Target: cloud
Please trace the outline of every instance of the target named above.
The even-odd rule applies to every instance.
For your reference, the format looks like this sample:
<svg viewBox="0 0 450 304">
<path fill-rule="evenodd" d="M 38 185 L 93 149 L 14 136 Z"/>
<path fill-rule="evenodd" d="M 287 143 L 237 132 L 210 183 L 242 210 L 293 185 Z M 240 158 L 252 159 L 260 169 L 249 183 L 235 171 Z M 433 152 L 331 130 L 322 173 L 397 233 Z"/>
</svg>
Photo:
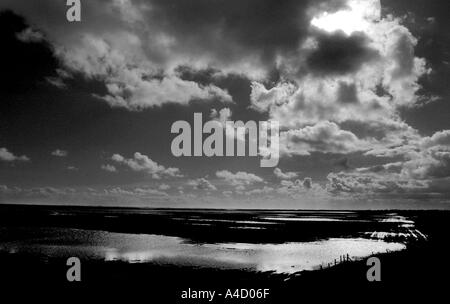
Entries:
<svg viewBox="0 0 450 304">
<path fill-rule="evenodd" d="M 53 197 L 57 196 L 70 195 L 75 193 L 75 189 L 65 187 L 61 188 L 57 188 L 49 186 L 41 187 L 24 188 L 20 187 L 9 187 L 5 185 L 0 185 L 0 194 L 8 195 L 6 197 L 23 197 L 28 198 Z"/>
<path fill-rule="evenodd" d="M 69 153 L 65 150 L 64 150 L 57 149 L 53 151 L 52 150 L 51 155 L 59 157 L 66 157 L 68 154 Z"/>
<path fill-rule="evenodd" d="M 378 58 L 379 54 L 377 50 L 371 47 L 369 38 L 361 32 L 356 32 L 348 36 L 341 32 L 335 32 L 331 34 L 327 33 L 320 33 L 315 39 L 316 46 L 310 52 L 307 56 L 306 61 L 307 68 L 309 72 L 315 75 L 343 75 L 354 72 L 359 70 L 363 64 L 367 64 Z"/>
<path fill-rule="evenodd" d="M 281 3 L 271 0 L 262 2 L 254 0 L 247 1 L 245 6 L 225 0 L 216 1 L 212 3 L 206 0 L 201 0 L 194 3 L 188 3 L 173 1 L 158 1 L 152 1 L 152 10 L 147 17 L 154 22 L 155 26 L 154 30 L 164 35 L 167 45 L 166 56 L 157 51 L 162 60 L 177 61 L 190 57 L 193 67 L 210 65 L 227 72 L 229 71 L 254 77 L 262 76 L 274 65 L 277 55 L 289 52 L 297 48 L 307 29 L 308 22 L 306 12 L 307 2 L 290 0 Z M 167 54 L 171 55 L 172 59 L 167 59 Z M 259 13 L 254 14 L 256 7 Z"/>
<path fill-rule="evenodd" d="M 273 187 L 265 186 L 262 188 L 253 189 L 244 193 L 249 196 L 256 195 L 265 195 L 274 194 L 276 190 Z"/>
<path fill-rule="evenodd" d="M 442 130 L 444 131 L 439 131 L 435 133 L 430 137 L 426 137 L 422 139 L 420 145 L 426 148 L 438 146 L 446 147 L 450 146 L 450 130 Z"/>
<path fill-rule="evenodd" d="M 399 161 L 393 162 L 367 167 L 356 168 L 347 172 L 331 173 L 327 177 L 329 181 L 328 188 L 331 192 L 338 193 L 346 192 L 351 193 L 426 193 L 429 195 L 447 193 L 447 189 L 443 187 L 439 186 L 450 178 L 450 131 L 446 130 L 437 132 L 431 136 L 421 138 L 404 146 L 381 150 L 371 153 L 379 156 L 400 158 Z"/>
<path fill-rule="evenodd" d="M 79 188 L 57 187 L 39 187 L 25 188 L 0 185 L 0 202 L 15 203 L 21 203 L 46 204 L 59 205 L 63 202 L 64 204 L 87 205 L 121 206 L 125 199 L 129 206 L 149 206 L 149 205 L 162 207 L 166 206 L 169 201 L 175 204 L 179 204 L 180 198 L 175 196 L 169 198 L 169 195 L 163 191 L 149 187 L 130 187 L 126 186 L 97 188 L 87 188 L 83 187 Z"/>
<path fill-rule="evenodd" d="M 125 165 L 132 170 L 138 172 L 144 172 L 151 175 L 153 178 L 158 179 L 162 177 L 181 177 L 180 170 L 177 168 L 165 168 L 164 166 L 160 165 L 152 160 L 147 156 L 138 152 L 133 154 L 133 158 L 127 159 L 119 154 L 115 154 L 110 158 L 119 164 Z"/>
<path fill-rule="evenodd" d="M 298 179 L 294 181 L 284 180 L 281 181 L 281 186 L 277 189 L 277 193 L 291 196 L 295 196 L 301 194 L 309 193 L 310 194 L 314 193 L 319 194 L 324 194 L 324 189 L 318 184 L 313 182 L 310 177 L 307 177 L 302 180 Z"/>
<path fill-rule="evenodd" d="M 226 197 L 231 197 L 233 194 L 233 192 L 228 190 L 227 191 L 223 191 L 222 194 Z"/>
<path fill-rule="evenodd" d="M 236 173 L 232 173 L 232 172 L 225 170 L 221 170 L 223 171 L 217 171 L 216 174 L 217 177 L 222 179 L 234 186 L 240 186 L 251 185 L 251 184 L 264 182 L 264 180 L 260 177 L 254 174 L 240 171 Z"/>
<path fill-rule="evenodd" d="M 23 2 L 5 1 L 0 5 L 0 9 L 7 8 L 25 17 L 33 25 L 16 34 L 19 41 L 48 43 L 61 64 L 61 68 L 71 73 L 104 82 L 107 94 L 93 94 L 114 106 L 125 107 L 132 110 L 137 110 L 149 107 L 159 106 L 165 103 L 177 103 L 186 104 L 192 100 L 218 100 L 229 102 L 233 100 L 226 91 L 212 84 L 201 85 L 195 82 L 183 80 L 176 71 L 178 64 L 166 66 L 154 52 L 158 52 L 163 56 L 171 56 L 167 49 L 170 36 L 152 26 L 143 13 L 151 13 L 148 4 L 128 1 L 94 1 L 89 4 L 84 4 L 83 23 L 80 27 L 72 27 L 59 16 L 65 16 L 66 6 L 56 5 L 51 1 L 45 1 L 41 4 L 45 9 L 30 10 L 30 6 Z M 46 77 L 49 83 L 60 88 L 68 87 L 60 77 Z M 190 62 L 186 57 L 179 64 Z"/>
<path fill-rule="evenodd" d="M 223 124 L 225 124 L 225 122 L 230 120 L 232 113 L 231 109 L 226 107 L 218 111 L 216 109 L 212 109 L 211 111 L 210 118 L 216 120 L 220 121 Z"/>
<path fill-rule="evenodd" d="M 415 38 L 398 20 L 391 17 L 381 17 L 381 6 L 379 1 L 299 1 L 291 0 L 280 3 L 273 0 L 266 1 L 248 0 L 245 5 L 224 0 L 216 1 L 199 0 L 194 3 L 154 0 L 150 1 L 106 1 L 94 0 L 84 5 L 83 23 L 76 27 L 57 16 L 63 16 L 67 7 L 62 4 L 55 5 L 51 0 L 44 0 L 41 8 L 33 9 L 24 1 L 4 0 L 1 7 L 10 9 L 25 16 L 33 26 L 43 32 L 52 44 L 56 54 L 67 70 L 104 82 L 107 93 L 97 95 L 112 105 L 125 107 L 133 110 L 156 106 L 169 102 L 185 104 L 194 99 L 217 99 L 230 102 L 232 96 L 212 83 L 204 84 L 185 80 L 178 71 L 180 67 L 188 67 L 194 71 L 212 68 L 220 74 L 237 74 L 244 75 L 253 80 L 265 80 L 276 70 L 283 80 L 298 82 L 308 74 L 328 78 L 333 75 L 342 75 L 366 81 L 381 83 L 393 98 L 400 103 L 414 103 L 415 93 L 418 88 L 417 79 L 426 72 L 424 60 L 414 57 Z M 371 68 L 364 72 L 360 71 L 370 62 Z"/>
<path fill-rule="evenodd" d="M 291 179 L 296 177 L 299 175 L 295 172 L 281 172 L 283 171 L 279 168 L 275 168 L 274 171 L 275 176 L 280 179 Z"/>
<path fill-rule="evenodd" d="M 293 129 L 282 133 L 280 141 L 284 144 L 284 152 L 290 154 L 308 155 L 312 152 L 333 153 L 337 154 L 340 153 L 345 154 L 358 151 L 362 151 L 371 149 L 369 143 L 359 139 L 356 135 L 349 131 L 342 130 L 335 123 L 324 121 L 325 122 L 320 122 L 313 126 L 308 126 L 301 129 Z"/>
<path fill-rule="evenodd" d="M 16 35 L 17 39 L 23 42 L 28 43 L 33 43 L 42 42 L 44 39 L 44 35 L 40 32 L 32 29 L 32 28 L 29 27 L 25 29 L 17 34 Z"/>
<path fill-rule="evenodd" d="M 167 193 L 164 192 L 156 189 L 148 188 L 135 188 L 134 191 L 135 194 L 143 196 L 167 196 Z"/>
<path fill-rule="evenodd" d="M 201 190 L 210 191 L 208 190 L 214 191 L 218 189 L 209 181 L 205 178 L 197 178 L 199 179 L 191 180 L 187 183 L 195 189 L 197 190 Z"/>
<path fill-rule="evenodd" d="M 25 1 L 4 0 L 0 6 L 24 16 L 33 28 L 26 31 L 28 39 L 43 32 L 65 69 L 73 73 L 80 73 L 87 78 L 101 81 L 105 84 L 107 93 L 97 95 L 110 104 L 134 110 L 157 106 L 170 102 L 185 104 L 194 99 L 231 101 L 231 96 L 223 89 L 212 83 L 202 84 L 185 80 L 177 70 L 185 65 L 195 71 L 212 68 L 220 74 L 240 74 L 252 79 L 266 79 L 276 66 L 280 56 L 287 56 L 295 52 L 309 31 L 311 17 L 310 8 L 322 5 L 322 9 L 327 9 L 330 2 L 322 0 L 315 2 L 290 0 L 280 3 L 274 0 L 263 1 L 248 0 L 245 5 L 225 0 L 213 1 L 199 0 L 194 3 L 187 3 L 176 1 L 144 0 L 121 0 L 107 1 L 95 0 L 83 4 L 83 22 L 75 27 L 64 19 L 67 8 L 63 3 L 56 4 L 51 0 L 43 0 L 39 8 L 32 7 Z M 333 3 L 333 10 L 340 6 Z M 62 87 L 61 82 L 52 82 Z"/>
<path fill-rule="evenodd" d="M 413 179 L 442 178 L 450 177 L 450 147 L 442 148 L 437 147 L 433 147 L 414 156 L 409 158 L 410 159 L 403 163 L 402 174 L 409 177 Z"/>
<path fill-rule="evenodd" d="M 399 146 L 381 148 L 367 152 L 366 155 L 374 155 L 380 157 L 400 157 L 404 159 L 401 162 L 401 173 L 405 178 L 416 179 L 442 178 L 450 176 L 450 130 L 443 130 L 435 133 L 431 136 L 425 137 L 420 137 L 410 141 L 406 144 Z"/>
<path fill-rule="evenodd" d="M 166 184 L 162 184 L 157 187 L 161 190 L 168 190 L 172 187 L 171 186 Z"/>
<path fill-rule="evenodd" d="M 101 168 L 102 170 L 110 172 L 117 172 L 117 168 L 115 166 L 108 164 L 104 165 L 102 165 Z"/>
<path fill-rule="evenodd" d="M 139 201 L 143 199 L 164 198 L 168 196 L 166 192 L 155 189 L 148 187 L 138 187 L 134 188 L 126 187 L 113 187 L 104 189 L 100 196 L 109 197 L 121 197 L 125 196 L 127 199 Z"/>
<path fill-rule="evenodd" d="M 407 160 L 403 163 L 402 174 L 411 178 L 421 179 L 434 178 L 443 178 L 450 177 L 450 130 L 445 130 L 437 132 L 431 136 L 422 138 L 417 142 L 412 144 L 412 149 L 405 152 L 403 156 Z"/>
<path fill-rule="evenodd" d="M 403 178 L 397 174 L 382 174 L 355 172 L 342 172 L 338 173 L 330 173 L 327 177 L 328 181 L 327 190 L 333 193 L 360 193 L 362 194 L 397 193 L 413 192 L 418 190 L 421 191 L 428 189 L 429 185 L 428 181 L 408 179 Z"/>
<path fill-rule="evenodd" d="M 114 46 L 111 41 L 98 37 L 87 35 L 82 38 L 80 46 L 61 53 L 66 66 L 69 70 L 81 72 L 87 77 L 104 81 L 108 92 L 106 95 L 98 95 L 98 97 L 106 101 L 112 106 L 124 107 L 135 110 L 161 105 L 168 102 L 185 104 L 194 99 L 216 99 L 227 102 L 231 102 L 232 98 L 227 92 L 213 85 L 201 85 L 195 82 L 181 79 L 175 71 L 168 71 L 162 75 L 140 54 L 134 54 L 131 49 L 120 49 L 119 46 Z M 137 48 L 141 47 L 139 38 L 131 34 L 123 34 L 118 43 L 126 43 Z"/>
<path fill-rule="evenodd" d="M 267 83 L 256 81 L 252 82 L 251 107 L 266 114 L 272 119 L 280 122 L 285 155 L 299 154 L 308 156 L 311 152 L 332 153 L 349 153 L 381 149 L 401 145 L 410 140 L 416 140 L 419 136 L 417 131 L 403 120 L 399 111 L 406 107 L 418 106 L 421 98 L 418 94 L 420 88 L 419 79 L 430 72 L 424 59 L 415 56 L 414 49 L 418 41 L 407 28 L 401 23 L 401 19 L 390 16 L 382 17 L 379 0 L 361 1 L 347 0 L 344 7 L 337 6 L 333 11 L 325 11 L 319 7 L 312 11 L 313 21 L 310 28 L 296 53 L 279 57 L 277 67 L 282 76 L 280 81 L 268 87 Z"/>
<path fill-rule="evenodd" d="M 26 156 L 25 155 L 19 156 L 14 155 L 13 153 L 9 151 L 5 148 L 0 148 L 0 161 L 9 162 L 13 162 L 17 161 L 22 162 L 30 161 L 30 159 Z"/>
<path fill-rule="evenodd" d="M 350 35 L 356 31 L 367 31 L 371 23 L 380 19 L 381 11 L 381 5 L 380 1 L 374 0 L 361 1 L 357 0 L 350 0 L 345 2 L 346 6 L 331 12 L 324 11 L 318 14 L 311 20 L 311 25 L 326 32 L 330 33 L 338 31 Z"/>
<path fill-rule="evenodd" d="M 48 83 L 60 89 L 66 89 L 67 87 L 67 86 L 64 82 L 60 77 L 47 77 L 44 79 L 46 79 Z"/>
<path fill-rule="evenodd" d="M 21 190 L 21 188 L 17 187 L 9 187 L 6 185 L 0 185 L 0 195 L 8 195 L 20 192 Z"/>
<path fill-rule="evenodd" d="M 75 27 L 64 20 L 66 5 L 45 0 L 38 6 L 31 6 L 25 1 L 3 0 L 0 7 L 7 7 L 24 16 L 30 25 L 20 29 L 13 38 L 29 44 L 47 43 L 61 64 L 56 77 L 46 77 L 47 82 L 60 88 L 71 86 L 66 79 L 75 75 L 104 84 L 104 89 L 93 92 L 98 98 L 112 106 L 133 110 L 156 107 L 169 103 L 188 105 L 192 100 L 230 102 L 232 98 L 220 79 L 233 73 L 251 82 L 250 107 L 259 116 L 280 122 L 282 156 L 313 155 L 321 158 L 325 154 L 345 154 L 346 161 L 355 156 L 351 167 L 345 162 L 342 172 L 328 173 L 326 189 L 309 178 L 295 180 L 294 173 L 275 169 L 274 174 L 282 180 L 279 188 L 275 185 L 252 189 L 253 185 L 265 182 L 260 176 L 244 172 L 216 171 L 216 177 L 235 187 L 235 194 L 276 192 L 283 195 L 323 194 L 325 190 L 334 195 L 361 194 L 392 194 L 406 192 L 442 192 L 449 177 L 449 130 L 444 130 L 427 137 L 402 115 L 407 111 L 422 106 L 421 80 L 430 74 L 427 62 L 416 54 L 417 40 L 402 18 L 397 18 L 383 11 L 379 0 L 305 1 L 265 1 L 249 0 L 245 4 L 229 1 L 116 0 L 106 1 L 93 0 L 83 4 L 83 22 Z M 103 165 L 102 170 L 113 171 L 122 166 L 137 172 L 144 172 L 156 178 L 180 176 L 179 169 L 164 167 L 137 151 L 130 159 L 116 153 L 113 157 L 114 165 Z M 211 117 L 219 123 L 231 118 L 233 105 L 224 104 L 222 109 L 211 110 Z M 190 185 L 197 189 L 217 187 L 207 180 L 193 179 Z M 28 160 L 26 156 L 17 157 L 2 147 L 0 160 Z M 186 69 L 195 75 L 203 71 L 213 71 L 200 79 L 187 76 Z M 344 157 L 333 155 L 332 160 Z M 123 192 L 136 192 L 127 188 Z"/>
<path fill-rule="evenodd" d="M 251 93 L 250 98 L 252 103 L 251 106 L 254 109 L 263 112 L 268 110 L 273 107 L 280 106 L 288 101 L 291 96 L 296 90 L 296 86 L 291 83 L 279 83 L 274 87 L 270 89 L 266 89 L 264 85 L 258 82 L 253 81 L 251 85 Z"/>
<path fill-rule="evenodd" d="M 288 180 L 281 181 L 282 188 L 283 187 L 287 189 L 311 189 L 313 183 L 311 178 L 309 177 L 305 177 L 305 179 L 303 180 L 298 179 L 294 181 L 286 181 Z"/>
</svg>

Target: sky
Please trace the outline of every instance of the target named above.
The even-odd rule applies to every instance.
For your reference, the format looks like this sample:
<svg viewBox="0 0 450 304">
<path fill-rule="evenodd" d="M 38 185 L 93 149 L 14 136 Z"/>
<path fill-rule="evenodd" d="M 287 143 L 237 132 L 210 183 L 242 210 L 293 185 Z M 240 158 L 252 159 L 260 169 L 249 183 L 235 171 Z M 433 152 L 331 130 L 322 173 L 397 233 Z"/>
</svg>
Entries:
<svg viewBox="0 0 450 304">
<path fill-rule="evenodd" d="M 448 209 L 450 204 L 450 45 L 449 2 L 444 0 L 330 0 L 308 1 L 243 0 L 239 1 L 215 0 L 177 1 L 171 0 L 99 0 L 81 1 L 81 22 L 67 22 L 65 1 L 45 0 L 39 1 L 1 0 L 0 8 L 0 203 L 185 208 L 363 209 Z M 193 123 L 194 113 L 202 113 L 204 121 L 277 121 L 280 125 L 280 160 L 276 167 L 260 167 L 260 157 L 176 157 L 171 153 L 172 124 L 180 119 Z"/>
</svg>

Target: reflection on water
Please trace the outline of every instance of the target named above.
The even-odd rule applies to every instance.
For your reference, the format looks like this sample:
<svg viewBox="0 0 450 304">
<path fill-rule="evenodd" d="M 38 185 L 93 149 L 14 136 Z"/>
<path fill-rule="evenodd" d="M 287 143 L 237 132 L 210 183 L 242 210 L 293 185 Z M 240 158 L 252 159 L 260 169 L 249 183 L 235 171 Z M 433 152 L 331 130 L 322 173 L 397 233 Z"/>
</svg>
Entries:
<svg viewBox="0 0 450 304">
<path fill-rule="evenodd" d="M 317 222 L 315 221 L 322 222 L 337 222 L 344 221 L 341 219 L 330 218 L 320 217 L 264 217 L 263 219 L 267 220 L 278 221 L 296 221 L 313 222 Z"/>
<path fill-rule="evenodd" d="M 365 235 L 371 238 L 384 239 L 390 239 L 394 238 L 399 239 L 405 239 L 426 240 L 429 238 L 424 234 L 420 230 L 416 229 L 414 221 L 410 220 L 403 216 L 398 215 L 394 213 L 386 215 L 389 216 L 381 220 L 381 222 L 388 223 L 395 223 L 399 225 L 397 231 L 382 231 L 366 232 Z"/>
<path fill-rule="evenodd" d="M 130 262 L 148 262 L 184 266 L 247 269 L 258 271 L 272 271 L 278 273 L 292 273 L 304 270 L 314 269 L 323 264 L 331 263 L 342 255 L 348 255 L 353 258 L 359 258 L 367 256 L 373 253 L 402 250 L 406 248 L 404 244 L 373 239 L 355 238 L 335 238 L 313 242 L 294 242 L 279 244 L 223 243 L 213 244 L 202 244 L 188 243 L 184 238 L 147 234 L 128 234 L 89 230 L 62 228 L 34 229 L 30 231 L 26 228 L 16 228 L 24 230 L 15 232 L 27 236 L 19 241 L 0 242 L 0 250 L 12 253 L 19 252 L 25 252 L 52 257 L 62 257 L 73 256 L 110 261 L 119 260 Z M 7 233 L 12 231 L 0 228 L 0 240 Z"/>
</svg>

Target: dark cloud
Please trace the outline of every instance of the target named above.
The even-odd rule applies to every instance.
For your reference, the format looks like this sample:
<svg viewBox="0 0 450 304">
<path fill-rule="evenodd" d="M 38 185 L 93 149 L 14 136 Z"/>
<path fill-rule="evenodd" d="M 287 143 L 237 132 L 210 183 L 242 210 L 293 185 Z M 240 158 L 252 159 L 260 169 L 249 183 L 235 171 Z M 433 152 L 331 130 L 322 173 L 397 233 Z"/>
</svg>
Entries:
<svg viewBox="0 0 450 304">
<path fill-rule="evenodd" d="M 348 84 L 344 82 L 341 81 L 339 84 L 338 95 L 338 101 L 344 103 L 356 103 L 359 101 L 358 99 L 356 87 L 354 83 Z"/>
<path fill-rule="evenodd" d="M 274 64 L 274 57 L 277 53 L 294 51 L 298 46 L 299 42 L 303 39 L 309 26 L 309 21 L 305 11 L 311 1 L 286 0 L 281 2 L 274 0 L 263 1 L 251 0 L 238 2 L 223 0 L 203 0 L 195 1 L 157 0 L 152 2 L 152 8 L 148 16 L 149 20 L 164 29 L 164 31 L 180 40 L 179 47 L 182 47 L 184 52 L 188 51 L 199 53 L 206 56 L 210 53 L 214 53 L 222 62 L 230 62 L 247 55 L 251 52 L 253 56 L 258 55 L 265 64 Z"/>
<path fill-rule="evenodd" d="M 367 63 L 379 56 L 378 52 L 368 45 L 369 41 L 368 37 L 362 33 L 356 32 L 349 36 L 340 31 L 332 33 L 322 33 L 317 36 L 317 47 L 307 56 L 307 64 L 312 73 L 321 75 L 326 74 L 335 74 L 340 75 L 354 72 L 360 68 L 365 63 Z"/>
<path fill-rule="evenodd" d="M 303 187 L 305 187 L 307 189 L 311 189 L 312 185 L 312 179 L 308 177 L 304 179 L 303 183 Z"/>
<path fill-rule="evenodd" d="M 393 51 L 393 57 L 396 61 L 397 65 L 392 72 L 392 78 L 393 80 L 407 76 L 411 74 L 414 68 L 414 49 L 415 43 L 411 43 L 411 38 L 406 34 L 402 34 L 398 40 L 395 48 Z"/>
<path fill-rule="evenodd" d="M 351 167 L 349 163 L 349 159 L 346 157 L 339 159 L 334 162 L 333 165 L 339 168 L 341 168 L 345 170 L 350 169 Z"/>
<path fill-rule="evenodd" d="M 0 93 L 0 102 L 4 102 L 8 94 L 22 92 L 35 88 L 38 81 L 44 81 L 46 76 L 50 76 L 55 74 L 55 70 L 58 66 L 58 61 L 53 55 L 53 49 L 49 44 L 42 40 L 37 41 L 20 39 L 20 34 L 24 32 L 28 27 L 25 20 L 21 17 L 9 11 L 0 11 L 0 36 L 2 40 L 2 46 L 0 49 L 0 81 L 2 89 Z"/>
</svg>

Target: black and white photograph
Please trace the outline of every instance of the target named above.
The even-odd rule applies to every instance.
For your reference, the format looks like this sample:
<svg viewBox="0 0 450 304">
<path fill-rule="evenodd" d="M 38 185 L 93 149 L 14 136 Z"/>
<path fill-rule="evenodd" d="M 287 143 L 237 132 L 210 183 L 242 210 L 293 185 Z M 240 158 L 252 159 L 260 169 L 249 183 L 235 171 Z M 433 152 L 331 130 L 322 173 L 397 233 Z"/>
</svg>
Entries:
<svg viewBox="0 0 450 304">
<path fill-rule="evenodd" d="M 306 299 L 340 301 L 355 297 L 362 304 L 368 299 L 406 299 L 430 295 L 446 295 L 450 281 L 448 250 L 450 217 L 450 1 L 444 0 L 0 0 L 0 292 L 15 290 L 17 295 L 34 295 L 33 288 L 53 294 L 77 295 L 85 299 L 93 292 L 114 298 L 141 294 L 145 303 L 254 303 L 307 303 Z"/>
</svg>

